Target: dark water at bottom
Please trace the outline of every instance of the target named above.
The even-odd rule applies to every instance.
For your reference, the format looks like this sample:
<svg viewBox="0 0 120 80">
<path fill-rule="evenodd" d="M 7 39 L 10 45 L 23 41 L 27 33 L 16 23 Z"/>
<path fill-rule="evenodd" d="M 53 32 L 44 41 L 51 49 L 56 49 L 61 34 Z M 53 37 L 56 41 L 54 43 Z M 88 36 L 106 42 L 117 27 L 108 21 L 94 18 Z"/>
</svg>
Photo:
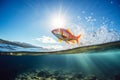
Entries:
<svg viewBox="0 0 120 80">
<path fill-rule="evenodd" d="M 110 77 L 112 78 L 108 80 L 119 80 L 120 72 L 120 50 L 118 49 L 113 49 L 115 50 L 110 50 L 98 52 L 90 53 L 89 52 L 84 54 L 69 54 L 55 55 L 50 55 L 32 56 L 0 56 L 0 80 L 15 80 L 15 78 L 21 74 L 31 71 L 42 69 L 45 69 L 49 71 L 52 70 L 65 71 L 71 73 L 77 72 L 81 72 L 85 74 L 86 75 L 93 74 L 99 77 L 106 77 L 106 80 L 107 80 L 107 76 L 109 79 Z M 117 75 L 118 78 L 115 78 L 116 76 L 114 75 Z M 20 80 L 22 80 L 21 78 Z"/>
</svg>

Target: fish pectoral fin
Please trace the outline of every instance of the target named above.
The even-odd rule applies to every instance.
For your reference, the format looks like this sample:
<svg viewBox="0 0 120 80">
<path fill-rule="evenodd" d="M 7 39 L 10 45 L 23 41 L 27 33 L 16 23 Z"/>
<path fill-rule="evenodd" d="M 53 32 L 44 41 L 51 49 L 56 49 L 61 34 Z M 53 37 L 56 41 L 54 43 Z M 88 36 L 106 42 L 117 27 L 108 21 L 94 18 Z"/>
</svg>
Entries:
<svg viewBox="0 0 120 80">
<path fill-rule="evenodd" d="M 72 44 L 73 43 L 77 42 L 75 40 L 71 40 Z"/>
<path fill-rule="evenodd" d="M 58 41 L 61 42 L 62 42 L 62 39 L 59 38 Z"/>
</svg>

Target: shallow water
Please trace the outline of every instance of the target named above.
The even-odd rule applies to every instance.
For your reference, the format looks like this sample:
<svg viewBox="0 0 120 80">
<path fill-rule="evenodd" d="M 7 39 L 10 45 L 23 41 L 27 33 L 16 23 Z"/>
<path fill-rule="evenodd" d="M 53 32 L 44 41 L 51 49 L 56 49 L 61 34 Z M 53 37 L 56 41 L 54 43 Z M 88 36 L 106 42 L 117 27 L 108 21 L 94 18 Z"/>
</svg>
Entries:
<svg viewBox="0 0 120 80">
<path fill-rule="evenodd" d="M 67 75 L 67 73 L 71 73 L 69 74 L 71 75 L 78 73 L 82 73 L 84 76 L 95 75 L 98 79 L 107 80 L 118 80 L 116 79 L 115 79 L 115 75 L 120 75 L 120 59 L 119 61 L 120 53 L 120 49 L 109 49 L 109 50 L 98 52 L 93 52 L 93 54 L 89 54 L 89 52 L 86 54 L 62 54 L 56 55 L 58 54 L 50 55 L 32 56 L 0 56 L 0 63 L 1 63 L 0 67 L 0 71 L 1 79 L 0 80 L 16 80 L 21 79 L 19 80 L 24 80 L 24 78 L 27 80 L 33 80 L 30 78 L 36 76 L 31 74 L 35 74 L 35 70 L 37 73 L 38 74 L 41 70 L 46 71 L 53 73 L 56 71 L 61 72 L 61 75 Z M 55 80 L 53 79 L 49 79 L 50 80 Z M 40 79 L 36 79 L 34 80 L 38 80 Z M 26 79 L 28 78 L 29 76 L 29 79 Z M 47 79 L 45 79 L 45 80 L 49 80 Z M 24 75 L 26 74 L 27 76 Z M 24 77 L 23 79 L 21 78 Z M 73 79 L 76 80 L 78 79 Z M 26 76 L 27 78 L 25 78 Z M 40 80 L 42 80 L 41 78 Z M 62 78 L 61 80 L 63 80 Z M 70 80 L 69 78 L 68 80 Z M 88 80 L 90 80 L 89 78 Z"/>
</svg>

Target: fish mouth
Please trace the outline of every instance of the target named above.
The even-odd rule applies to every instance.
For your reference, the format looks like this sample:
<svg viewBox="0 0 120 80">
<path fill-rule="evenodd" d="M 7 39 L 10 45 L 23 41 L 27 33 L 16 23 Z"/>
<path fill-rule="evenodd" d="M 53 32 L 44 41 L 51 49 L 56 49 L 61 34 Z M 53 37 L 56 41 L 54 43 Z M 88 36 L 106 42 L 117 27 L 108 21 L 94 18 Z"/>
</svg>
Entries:
<svg viewBox="0 0 120 80">
<path fill-rule="evenodd" d="M 56 29 L 55 29 L 51 31 L 53 34 L 57 34 L 58 33 Z"/>
<path fill-rule="evenodd" d="M 56 34 L 55 31 L 55 30 L 50 31 L 54 34 Z"/>
<path fill-rule="evenodd" d="M 54 30 L 50 31 L 53 33 L 54 33 Z"/>
</svg>

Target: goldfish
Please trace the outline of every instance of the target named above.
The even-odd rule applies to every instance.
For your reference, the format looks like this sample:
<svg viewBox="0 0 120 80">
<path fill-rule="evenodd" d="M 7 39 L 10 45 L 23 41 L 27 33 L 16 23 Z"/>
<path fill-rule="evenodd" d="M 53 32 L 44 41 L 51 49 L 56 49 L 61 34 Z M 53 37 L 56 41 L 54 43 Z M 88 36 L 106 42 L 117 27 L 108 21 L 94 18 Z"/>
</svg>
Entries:
<svg viewBox="0 0 120 80">
<path fill-rule="evenodd" d="M 57 29 L 53 29 L 51 32 L 57 37 L 59 42 L 65 41 L 65 42 L 69 44 L 70 43 L 75 43 L 79 44 L 79 39 L 81 36 L 81 34 L 80 34 L 77 36 L 76 36 L 72 33 L 70 29 L 58 28 Z"/>
</svg>

